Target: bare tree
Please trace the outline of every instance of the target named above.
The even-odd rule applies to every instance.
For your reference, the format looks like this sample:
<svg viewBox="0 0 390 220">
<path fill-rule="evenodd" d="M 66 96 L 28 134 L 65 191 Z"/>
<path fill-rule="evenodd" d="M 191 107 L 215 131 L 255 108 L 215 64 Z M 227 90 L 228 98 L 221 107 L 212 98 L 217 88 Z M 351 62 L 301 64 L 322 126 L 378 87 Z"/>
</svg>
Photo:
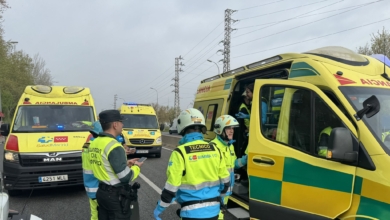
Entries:
<svg viewBox="0 0 390 220">
<path fill-rule="evenodd" d="M 390 57 L 390 33 L 383 27 L 382 31 L 378 31 L 376 35 L 374 32 L 371 36 L 371 42 L 366 44 L 366 45 L 357 49 L 358 53 L 364 54 L 366 55 L 379 54 L 383 54 L 387 56 L 388 57 Z"/>
<path fill-rule="evenodd" d="M 49 86 L 53 84 L 53 78 L 51 74 L 50 75 L 50 70 L 45 67 L 45 61 L 38 55 L 40 54 L 36 54 L 33 59 L 33 68 L 31 74 L 34 80 L 34 84 L 37 85 L 47 85 Z"/>
</svg>

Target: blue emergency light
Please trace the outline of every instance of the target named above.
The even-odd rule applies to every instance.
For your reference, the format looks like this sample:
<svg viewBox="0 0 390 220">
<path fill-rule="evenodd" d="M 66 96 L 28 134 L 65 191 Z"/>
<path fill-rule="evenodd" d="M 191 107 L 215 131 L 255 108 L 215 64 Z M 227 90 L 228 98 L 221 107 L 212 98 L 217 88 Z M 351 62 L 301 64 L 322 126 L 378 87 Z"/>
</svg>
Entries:
<svg viewBox="0 0 390 220">
<path fill-rule="evenodd" d="M 380 61 L 389 67 L 390 67 L 390 59 L 386 56 L 382 54 L 374 54 L 370 56 L 373 57 L 378 60 Z"/>
<path fill-rule="evenodd" d="M 133 102 L 125 102 L 122 104 L 127 105 L 137 105 L 137 103 Z"/>
<path fill-rule="evenodd" d="M 64 125 L 57 125 L 57 129 L 60 130 L 64 130 Z"/>
</svg>

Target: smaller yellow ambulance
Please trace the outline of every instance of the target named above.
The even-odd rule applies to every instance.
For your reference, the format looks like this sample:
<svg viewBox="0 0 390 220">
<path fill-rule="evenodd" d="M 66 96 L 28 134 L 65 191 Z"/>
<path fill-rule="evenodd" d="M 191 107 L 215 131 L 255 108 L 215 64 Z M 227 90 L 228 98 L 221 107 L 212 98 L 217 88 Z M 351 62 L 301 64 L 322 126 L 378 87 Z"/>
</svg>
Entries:
<svg viewBox="0 0 390 220">
<path fill-rule="evenodd" d="M 154 109 L 151 105 L 147 104 L 139 104 L 131 102 L 124 102 L 120 108 L 120 113 L 124 118 L 123 125 L 123 135 L 125 139 L 125 145 L 131 148 L 136 148 L 136 155 L 150 155 L 154 154 L 157 158 L 161 157 L 162 142 L 161 133 L 156 113 Z"/>
<path fill-rule="evenodd" d="M 70 86 L 52 86 L 36 85 L 26 87 L 17 105 L 14 117 L 11 124 L 5 124 L 1 125 L 1 134 L 7 137 L 4 147 L 3 174 L 5 188 L 11 196 L 22 190 L 42 188 L 48 188 L 79 185 L 83 184 L 81 153 L 83 144 L 89 140 L 92 123 L 96 120 L 96 116 L 94 102 L 89 88 Z"/>
</svg>

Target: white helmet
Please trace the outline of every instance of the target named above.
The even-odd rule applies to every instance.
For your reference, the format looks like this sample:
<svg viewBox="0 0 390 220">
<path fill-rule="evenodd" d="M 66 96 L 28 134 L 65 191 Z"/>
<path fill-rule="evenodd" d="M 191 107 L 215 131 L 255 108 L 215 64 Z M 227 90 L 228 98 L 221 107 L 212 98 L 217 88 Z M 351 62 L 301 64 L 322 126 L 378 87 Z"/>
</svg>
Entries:
<svg viewBox="0 0 390 220">
<path fill-rule="evenodd" d="M 233 117 L 229 115 L 222 115 L 216 119 L 216 121 L 214 125 L 214 132 L 219 135 L 221 135 L 224 130 L 225 127 L 238 127 L 239 125 L 238 121 Z"/>
<path fill-rule="evenodd" d="M 188 108 L 180 113 L 180 114 L 177 121 L 177 130 L 180 135 L 184 135 L 184 132 L 187 127 L 194 126 L 200 126 L 199 130 L 200 129 L 202 133 L 206 133 L 206 130 L 205 119 L 202 113 L 198 110 L 194 108 Z"/>
</svg>

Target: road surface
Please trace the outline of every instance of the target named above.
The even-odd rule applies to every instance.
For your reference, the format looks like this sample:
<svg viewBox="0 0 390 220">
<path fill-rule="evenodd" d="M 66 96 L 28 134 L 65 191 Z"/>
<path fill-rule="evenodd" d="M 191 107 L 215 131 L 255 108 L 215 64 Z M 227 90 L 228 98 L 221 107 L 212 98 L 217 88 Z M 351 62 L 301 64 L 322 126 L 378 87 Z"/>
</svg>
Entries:
<svg viewBox="0 0 390 220">
<path fill-rule="evenodd" d="M 26 203 L 27 203 L 24 213 L 30 213 L 38 216 L 45 220 L 74 220 L 76 219 L 85 220 L 89 219 L 90 212 L 88 198 L 82 186 L 77 187 L 59 188 L 54 189 L 34 190 L 29 200 L 28 198 L 31 191 L 27 191 L 17 196 L 10 198 L 10 209 L 21 211 Z M 135 180 L 141 184 L 139 192 L 140 220 L 153 220 L 153 211 L 160 197 L 160 193 L 165 183 L 166 179 L 165 173 L 171 151 L 169 148 L 163 148 L 161 158 L 155 158 L 151 157 L 146 160 L 141 169 L 141 175 Z M 179 220 L 176 211 L 179 207 L 178 203 L 168 207 L 160 217 L 164 220 Z M 234 218 L 226 215 L 224 219 L 233 220 Z M 2 159 L 0 165 L 2 171 Z M 3 157 L 1 152 L 0 158 L 4 158 Z M 0 147 L 4 147 L 1 144 L 0 142 Z"/>
</svg>

